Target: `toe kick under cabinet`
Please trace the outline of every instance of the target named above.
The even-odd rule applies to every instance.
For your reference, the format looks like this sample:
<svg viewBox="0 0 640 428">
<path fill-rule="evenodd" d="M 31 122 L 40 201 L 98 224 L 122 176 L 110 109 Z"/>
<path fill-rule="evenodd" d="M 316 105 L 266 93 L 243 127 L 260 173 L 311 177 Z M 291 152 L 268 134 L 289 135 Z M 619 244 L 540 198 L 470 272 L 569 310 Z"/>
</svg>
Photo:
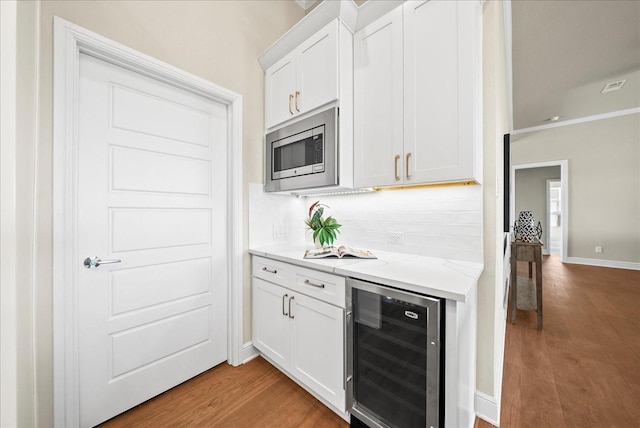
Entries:
<svg viewBox="0 0 640 428">
<path fill-rule="evenodd" d="M 253 344 L 263 356 L 344 417 L 346 408 L 345 397 L 345 278 L 260 257 L 254 256 L 252 260 L 252 313 Z"/>
</svg>

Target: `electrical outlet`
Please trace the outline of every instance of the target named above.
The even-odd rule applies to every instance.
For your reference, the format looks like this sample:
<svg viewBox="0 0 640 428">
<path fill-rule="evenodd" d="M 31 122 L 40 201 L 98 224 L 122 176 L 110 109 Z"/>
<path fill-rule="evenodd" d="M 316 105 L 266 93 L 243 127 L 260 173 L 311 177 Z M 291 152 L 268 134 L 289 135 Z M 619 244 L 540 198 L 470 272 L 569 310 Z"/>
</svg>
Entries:
<svg viewBox="0 0 640 428">
<path fill-rule="evenodd" d="M 388 232 L 387 237 L 387 242 L 390 244 L 402 245 L 403 243 L 403 233 L 401 232 Z"/>
<path fill-rule="evenodd" d="M 595 253 L 602 253 L 603 251 L 603 247 L 601 246 L 596 246 L 595 249 Z"/>
</svg>

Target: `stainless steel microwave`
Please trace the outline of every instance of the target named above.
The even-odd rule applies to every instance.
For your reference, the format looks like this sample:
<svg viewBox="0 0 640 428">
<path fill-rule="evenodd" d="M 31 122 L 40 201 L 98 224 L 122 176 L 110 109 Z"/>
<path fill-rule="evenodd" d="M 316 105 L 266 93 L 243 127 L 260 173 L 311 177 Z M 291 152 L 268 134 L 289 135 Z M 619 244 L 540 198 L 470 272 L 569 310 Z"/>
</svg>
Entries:
<svg viewBox="0 0 640 428">
<path fill-rule="evenodd" d="M 265 168 L 265 190 L 269 192 L 280 191 L 289 191 L 336 186 L 338 182 L 338 127 L 339 113 L 337 107 L 333 107 L 267 134 L 266 139 Z"/>
</svg>

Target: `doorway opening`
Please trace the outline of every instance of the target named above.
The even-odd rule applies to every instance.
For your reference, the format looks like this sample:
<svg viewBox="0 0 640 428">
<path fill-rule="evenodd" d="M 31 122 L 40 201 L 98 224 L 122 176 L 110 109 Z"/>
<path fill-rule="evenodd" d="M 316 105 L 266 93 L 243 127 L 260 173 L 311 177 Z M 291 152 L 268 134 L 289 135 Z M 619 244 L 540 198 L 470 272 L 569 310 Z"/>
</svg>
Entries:
<svg viewBox="0 0 640 428">
<path fill-rule="evenodd" d="M 568 171 L 568 160 L 553 161 L 516 165 L 511 167 L 510 218 L 516 220 L 520 211 L 527 210 L 533 211 L 536 221 L 540 221 L 542 228 L 543 254 L 558 254 L 563 262 L 567 262 L 568 254 L 568 237 L 569 227 L 568 222 L 569 210 L 568 206 L 569 194 Z M 560 184 L 552 193 L 556 195 L 555 202 L 558 209 L 553 211 L 555 215 L 551 221 L 550 207 L 547 180 Z M 550 253 L 553 244 L 554 253 Z"/>
</svg>

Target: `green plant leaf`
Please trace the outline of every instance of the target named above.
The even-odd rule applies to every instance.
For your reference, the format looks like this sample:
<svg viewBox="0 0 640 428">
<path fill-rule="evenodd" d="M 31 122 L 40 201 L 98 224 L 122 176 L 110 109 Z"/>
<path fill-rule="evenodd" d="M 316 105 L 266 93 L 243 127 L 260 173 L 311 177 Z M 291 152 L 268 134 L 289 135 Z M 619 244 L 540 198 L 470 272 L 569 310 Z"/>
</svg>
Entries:
<svg viewBox="0 0 640 428">
<path fill-rule="evenodd" d="M 321 217 L 323 213 L 324 209 L 323 207 L 319 207 L 314 213 L 311 219 L 311 223 L 313 224 L 319 221 L 321 221 Z"/>
</svg>

